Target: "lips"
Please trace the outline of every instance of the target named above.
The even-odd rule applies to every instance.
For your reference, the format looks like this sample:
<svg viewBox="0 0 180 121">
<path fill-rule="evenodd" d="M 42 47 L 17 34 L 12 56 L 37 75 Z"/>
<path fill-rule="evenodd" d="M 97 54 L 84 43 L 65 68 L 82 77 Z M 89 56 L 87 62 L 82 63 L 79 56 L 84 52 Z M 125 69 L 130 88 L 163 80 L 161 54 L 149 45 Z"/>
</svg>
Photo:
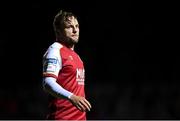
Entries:
<svg viewBox="0 0 180 121">
<path fill-rule="evenodd" d="M 74 37 L 78 37 L 78 35 L 71 35 Z"/>
</svg>

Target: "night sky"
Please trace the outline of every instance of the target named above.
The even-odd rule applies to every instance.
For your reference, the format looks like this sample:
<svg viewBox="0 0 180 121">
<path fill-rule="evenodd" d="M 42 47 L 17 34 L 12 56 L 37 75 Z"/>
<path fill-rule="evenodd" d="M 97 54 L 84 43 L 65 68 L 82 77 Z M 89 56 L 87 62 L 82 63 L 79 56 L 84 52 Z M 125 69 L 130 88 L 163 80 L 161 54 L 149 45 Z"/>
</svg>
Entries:
<svg viewBox="0 0 180 121">
<path fill-rule="evenodd" d="M 0 55 L 1 59 L 0 110 L 0 119 L 45 119 L 45 114 L 47 110 L 47 95 L 43 92 L 41 83 L 42 81 L 42 57 L 47 48 L 55 39 L 52 23 L 55 15 L 61 9 L 67 10 L 72 12 L 78 16 L 80 27 L 80 41 L 75 47 L 75 51 L 79 54 L 84 63 L 86 71 L 86 89 L 87 99 L 92 103 L 92 110 L 88 114 L 88 119 L 180 119 L 180 72 L 179 39 L 177 31 L 179 27 L 177 20 L 179 14 L 177 11 L 177 3 L 160 2 L 150 1 L 132 1 L 128 0 L 124 1 L 105 1 L 55 0 L 53 1 L 36 1 L 12 2 L 8 1 L 0 5 Z"/>
</svg>

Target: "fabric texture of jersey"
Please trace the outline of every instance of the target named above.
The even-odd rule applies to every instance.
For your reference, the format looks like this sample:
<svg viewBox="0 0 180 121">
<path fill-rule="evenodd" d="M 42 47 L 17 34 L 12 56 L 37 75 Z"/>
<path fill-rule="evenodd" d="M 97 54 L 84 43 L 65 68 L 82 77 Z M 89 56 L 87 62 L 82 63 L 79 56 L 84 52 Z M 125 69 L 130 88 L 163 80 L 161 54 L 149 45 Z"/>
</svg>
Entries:
<svg viewBox="0 0 180 121">
<path fill-rule="evenodd" d="M 82 61 L 75 51 L 57 42 L 55 42 L 50 46 L 46 52 L 43 57 L 43 77 L 52 77 L 57 79 L 57 83 L 61 85 L 63 88 L 76 95 L 85 97 L 84 86 L 85 75 L 84 66 Z M 49 96 L 49 109 L 50 109 L 48 113 L 47 119 L 64 120 L 86 120 L 86 113 L 84 112 L 79 111 L 76 107 L 72 105 L 72 103 L 65 99 L 58 99 L 50 95 Z"/>
</svg>

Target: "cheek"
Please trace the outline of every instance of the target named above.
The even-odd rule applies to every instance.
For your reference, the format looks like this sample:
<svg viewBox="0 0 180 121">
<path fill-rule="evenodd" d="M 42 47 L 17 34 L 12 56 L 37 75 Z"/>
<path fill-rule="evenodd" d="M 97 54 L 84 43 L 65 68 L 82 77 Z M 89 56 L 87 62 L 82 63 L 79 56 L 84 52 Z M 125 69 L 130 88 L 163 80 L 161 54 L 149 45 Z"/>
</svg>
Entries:
<svg viewBox="0 0 180 121">
<path fill-rule="evenodd" d="M 65 30 L 65 35 L 67 36 L 71 35 L 72 31 L 69 29 L 67 30 Z"/>
</svg>

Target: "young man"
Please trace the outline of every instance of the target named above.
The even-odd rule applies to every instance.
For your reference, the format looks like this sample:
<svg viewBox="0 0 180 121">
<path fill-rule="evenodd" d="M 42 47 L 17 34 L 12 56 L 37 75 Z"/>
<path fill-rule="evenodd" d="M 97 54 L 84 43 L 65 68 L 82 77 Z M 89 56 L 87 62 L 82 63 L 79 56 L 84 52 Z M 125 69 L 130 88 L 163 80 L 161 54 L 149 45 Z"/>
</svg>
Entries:
<svg viewBox="0 0 180 121">
<path fill-rule="evenodd" d="M 43 86 L 45 91 L 49 93 L 49 107 L 48 105 L 49 111 L 47 117 L 47 119 L 61 120 L 86 120 L 86 112 L 91 110 L 91 104 L 85 99 L 84 82 L 85 76 L 84 74 L 85 72 L 82 60 L 80 58 L 76 52 L 74 51 L 74 47 L 77 42 L 78 44 L 79 36 L 79 26 L 77 18 L 73 13 L 64 11 L 61 10 L 55 17 L 54 20 L 53 25 L 56 37 L 56 41 L 51 45 L 49 47 L 43 57 Z"/>
</svg>

